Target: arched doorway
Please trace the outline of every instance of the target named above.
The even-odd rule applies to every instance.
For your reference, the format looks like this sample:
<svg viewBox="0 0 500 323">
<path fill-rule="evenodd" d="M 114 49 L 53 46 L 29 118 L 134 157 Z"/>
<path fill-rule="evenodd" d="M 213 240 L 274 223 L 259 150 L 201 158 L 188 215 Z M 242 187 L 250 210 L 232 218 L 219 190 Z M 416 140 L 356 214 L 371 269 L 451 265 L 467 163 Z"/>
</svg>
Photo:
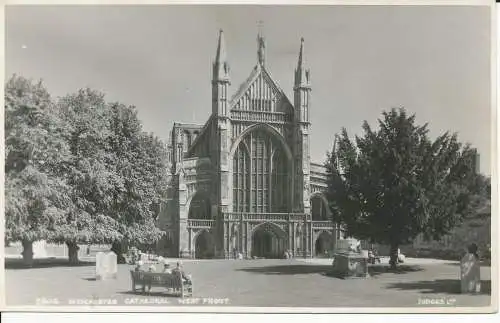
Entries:
<svg viewBox="0 0 500 323">
<path fill-rule="evenodd" d="M 214 257 L 214 245 L 212 236 L 208 231 L 204 230 L 203 229 L 195 238 L 195 258 L 198 259 L 209 259 Z"/>
<path fill-rule="evenodd" d="M 318 237 L 316 240 L 315 245 L 315 256 L 318 257 L 328 257 L 331 251 L 333 239 L 332 234 L 329 233 L 325 231 L 323 231 Z"/>
<path fill-rule="evenodd" d="M 268 223 L 264 223 L 266 224 L 259 225 L 254 231 L 252 235 L 252 243 L 251 256 L 255 257 L 271 259 L 279 259 L 284 257 L 284 254 L 287 247 L 286 242 L 287 242 L 286 235 L 282 230 L 274 225 Z"/>
</svg>

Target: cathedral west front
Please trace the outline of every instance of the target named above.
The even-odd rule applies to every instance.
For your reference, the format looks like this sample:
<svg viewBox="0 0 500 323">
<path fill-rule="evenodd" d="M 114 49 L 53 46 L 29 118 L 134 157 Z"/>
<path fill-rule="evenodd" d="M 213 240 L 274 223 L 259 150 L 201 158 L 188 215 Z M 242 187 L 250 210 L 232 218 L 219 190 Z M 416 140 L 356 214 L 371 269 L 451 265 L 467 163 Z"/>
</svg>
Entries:
<svg viewBox="0 0 500 323">
<path fill-rule="evenodd" d="M 286 251 L 295 257 L 307 257 L 323 255 L 331 250 L 341 233 L 331 219 L 323 192 L 327 189 L 325 167 L 310 161 L 310 113 L 314 111 L 311 106 L 311 83 L 309 69 L 305 66 L 304 39 L 298 44 L 297 65 L 294 73 L 293 98 L 288 98 L 271 76 L 266 64 L 264 38 L 259 34 L 258 41 L 256 63 L 245 82 L 236 88 L 232 88 L 224 32 L 220 30 L 212 74 L 212 113 L 204 125 L 174 123 L 168 143 L 169 181 L 167 200 L 157 223 L 167 234 L 159 244 L 159 251 L 167 256 L 189 258 L 233 258 L 239 253 L 246 257 L 283 258 Z"/>
</svg>

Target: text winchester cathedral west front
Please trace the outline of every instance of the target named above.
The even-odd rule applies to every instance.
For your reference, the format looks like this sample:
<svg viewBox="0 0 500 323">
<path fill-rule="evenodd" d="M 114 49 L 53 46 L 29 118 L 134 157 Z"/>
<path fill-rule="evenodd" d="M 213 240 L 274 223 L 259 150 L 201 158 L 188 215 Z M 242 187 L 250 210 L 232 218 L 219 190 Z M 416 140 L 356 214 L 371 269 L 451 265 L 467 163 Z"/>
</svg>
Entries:
<svg viewBox="0 0 500 323">
<path fill-rule="evenodd" d="M 301 40 L 294 80 L 294 97 L 292 102 L 272 78 L 265 63 L 265 45 L 263 36 L 258 35 L 257 63 L 244 83 L 235 91 L 231 91 L 231 82 L 224 35 L 220 30 L 213 70 L 212 85 L 212 114 L 204 125 L 174 123 L 168 146 L 170 174 L 167 202 L 159 218 L 159 227 L 168 233 L 159 245 L 160 252 L 173 257 L 210 258 L 232 258 L 239 253 L 246 257 L 282 258 L 286 251 L 297 257 L 307 257 L 325 253 L 332 248 L 340 233 L 331 221 L 323 192 L 327 189 L 325 169 L 322 165 L 311 163 L 309 149 L 311 87 L 309 70 L 305 67 L 304 52 L 304 39 Z"/>
</svg>

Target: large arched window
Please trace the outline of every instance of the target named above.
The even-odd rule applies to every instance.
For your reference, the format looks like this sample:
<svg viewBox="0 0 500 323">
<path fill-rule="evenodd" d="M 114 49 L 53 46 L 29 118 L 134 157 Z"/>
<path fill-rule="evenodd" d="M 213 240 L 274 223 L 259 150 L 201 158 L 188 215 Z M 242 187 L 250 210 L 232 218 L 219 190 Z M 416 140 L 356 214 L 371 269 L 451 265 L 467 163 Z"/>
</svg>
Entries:
<svg viewBox="0 0 500 323">
<path fill-rule="evenodd" d="M 247 149 L 243 140 L 239 145 L 234 155 L 233 160 L 233 210 L 236 212 L 248 212 L 250 203 L 249 199 L 250 195 L 250 160 Z"/>
<path fill-rule="evenodd" d="M 290 183 L 287 183 L 288 163 L 287 157 L 280 142 L 270 134 L 262 130 L 256 130 L 246 135 L 244 139 L 240 142 L 233 156 L 233 211 L 238 212 L 254 212 L 258 213 L 279 212 L 288 212 L 288 195 Z"/>
<path fill-rule="evenodd" d="M 288 206 L 288 193 L 291 186 L 290 178 L 287 178 L 287 160 L 285 155 L 282 149 L 278 149 L 274 151 L 272 162 L 271 193 L 273 203 L 271 212 L 286 212 L 290 209 Z"/>
</svg>

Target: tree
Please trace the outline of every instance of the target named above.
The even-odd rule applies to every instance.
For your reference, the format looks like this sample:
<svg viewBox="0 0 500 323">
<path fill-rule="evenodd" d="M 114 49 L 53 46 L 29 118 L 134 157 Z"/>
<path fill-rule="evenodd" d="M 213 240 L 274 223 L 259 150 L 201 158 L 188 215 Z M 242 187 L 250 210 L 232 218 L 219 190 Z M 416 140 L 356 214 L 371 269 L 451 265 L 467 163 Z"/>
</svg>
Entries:
<svg viewBox="0 0 500 323">
<path fill-rule="evenodd" d="M 156 138 L 143 132 L 142 127 L 135 108 L 118 103 L 107 103 L 102 93 L 88 89 L 82 89 L 78 93 L 66 96 L 60 100 L 60 111 L 70 130 L 67 137 L 72 155 L 69 177 L 72 205 L 71 211 L 60 222 L 60 228 L 57 241 L 66 242 L 70 251 L 70 262 L 77 262 L 77 243 L 111 243 L 113 251 L 117 253 L 120 261 L 124 260 L 122 256 L 122 246 L 124 242 L 128 244 L 152 243 L 158 240 L 162 233 L 155 225 L 155 218 L 158 206 L 164 195 L 166 171 L 165 149 L 163 143 Z"/>
<path fill-rule="evenodd" d="M 31 265 L 33 261 L 33 252 L 32 245 L 34 241 L 51 238 L 55 231 L 57 219 L 65 212 L 69 202 L 65 193 L 68 189 L 64 176 L 65 164 L 69 158 L 69 151 L 66 143 L 63 139 L 65 130 L 49 94 L 41 82 L 35 83 L 22 77 L 14 75 L 6 82 L 5 91 L 5 195 L 6 200 L 5 217 L 5 237 L 7 241 L 21 241 L 23 246 L 23 260 L 26 265 Z"/>
<path fill-rule="evenodd" d="M 155 242 L 161 237 L 162 233 L 155 225 L 156 217 L 159 211 L 159 207 L 165 195 L 167 171 L 166 162 L 166 151 L 165 146 L 158 138 L 142 131 L 142 126 L 138 118 L 136 109 L 132 106 L 128 106 L 118 103 L 110 104 L 111 112 L 111 135 L 109 139 L 110 153 L 113 157 L 110 167 L 121 180 L 116 182 L 113 199 L 113 207 L 109 212 L 121 225 L 121 233 L 124 239 L 114 241 L 113 248 L 117 254 L 121 254 L 122 242 L 126 241 L 129 244 L 150 244 Z"/>
<path fill-rule="evenodd" d="M 53 236 L 52 241 L 67 243 L 70 264 L 78 263 L 78 243 L 109 243 L 121 238 L 120 225 L 109 212 L 112 205 L 115 187 L 119 186 L 122 179 L 108 166 L 113 162 L 113 156 L 110 152 L 109 145 L 109 139 L 111 135 L 110 122 L 110 112 L 104 99 L 104 94 L 88 89 L 82 89 L 76 93 L 62 97 L 58 103 L 60 115 L 68 130 L 64 138 L 70 148 L 71 156 L 67 172 L 67 181 L 70 187 L 67 193 L 70 197 L 71 204 L 66 213 L 60 217 L 57 223 L 57 233 Z"/>
<path fill-rule="evenodd" d="M 41 82 L 36 84 L 21 77 L 13 76 L 6 85 L 5 98 L 6 164 L 6 241 L 22 241 L 24 249 L 23 255 L 27 263 L 32 263 L 32 242 L 40 239 L 67 244 L 70 264 L 78 263 L 78 243 L 110 243 L 116 246 L 125 241 L 136 244 L 150 244 L 156 242 L 163 234 L 155 225 L 156 217 L 163 199 L 166 186 L 166 152 L 164 144 L 157 138 L 143 131 L 135 108 L 116 103 L 110 104 L 105 101 L 104 94 L 90 89 L 83 89 L 62 98 L 55 105 Z M 120 258 L 120 248 L 114 248 Z"/>
<path fill-rule="evenodd" d="M 464 214 L 466 218 L 473 219 L 483 219 L 491 217 L 491 179 L 481 174 L 477 174 L 479 175 L 475 178 L 474 189 L 470 198 L 470 202 Z"/>
<path fill-rule="evenodd" d="M 445 133 L 433 141 L 428 136 L 427 124 L 421 126 L 415 125 L 415 115 L 408 116 L 404 109 L 393 109 L 389 112 L 384 112 L 377 131 L 373 131 L 365 120 L 363 126 L 364 136 L 356 136 L 354 143 L 350 140 L 347 131 L 343 129 L 328 157 L 327 166 L 329 177 L 328 199 L 333 213 L 334 221 L 343 224 L 349 235 L 359 238 L 390 245 L 391 267 L 396 267 L 398 247 L 402 244 L 408 243 L 422 232 L 426 237 L 438 238 L 447 233 L 456 225 L 462 222 L 473 199 L 474 192 L 478 190 L 478 176 L 475 172 L 476 151 L 469 146 L 459 143 L 456 134 Z"/>
</svg>

